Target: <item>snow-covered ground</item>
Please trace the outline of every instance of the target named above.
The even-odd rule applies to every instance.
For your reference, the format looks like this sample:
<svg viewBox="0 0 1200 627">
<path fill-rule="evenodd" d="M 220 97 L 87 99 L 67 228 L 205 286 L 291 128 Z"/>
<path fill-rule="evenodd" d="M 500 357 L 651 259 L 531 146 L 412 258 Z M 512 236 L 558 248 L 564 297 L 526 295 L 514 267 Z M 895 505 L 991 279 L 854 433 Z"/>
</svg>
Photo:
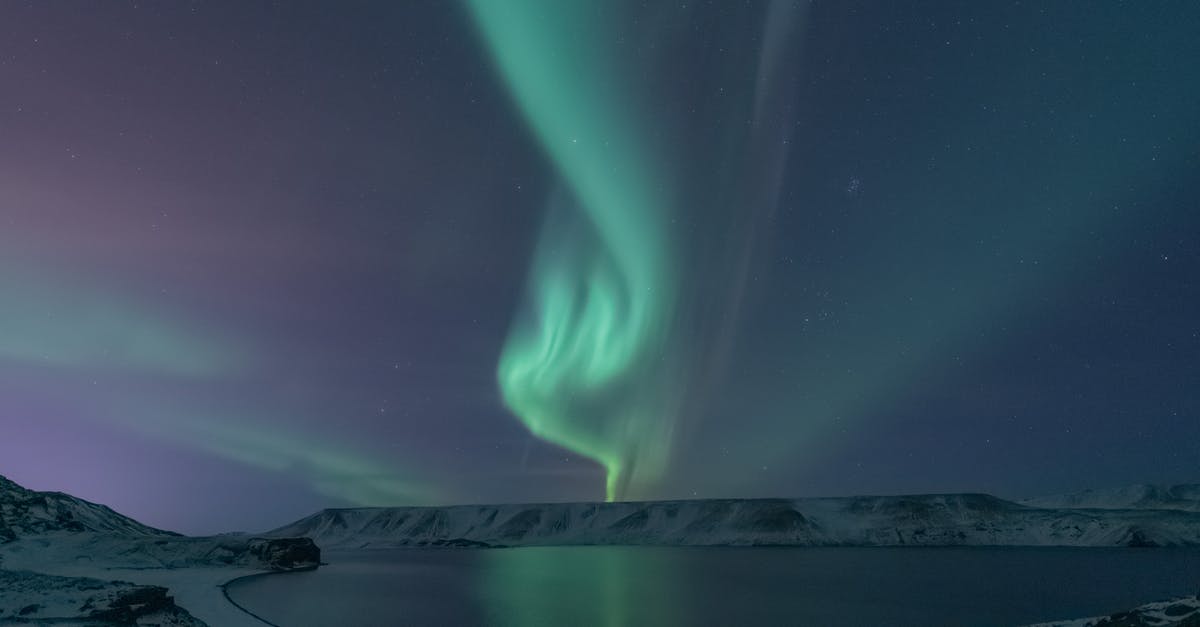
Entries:
<svg viewBox="0 0 1200 627">
<path fill-rule="evenodd" d="M 315 545 L 339 549 L 382 548 L 409 546 L 663 545 L 912 546 L 1200 546 L 1200 486 L 1152 487 L 1148 486 L 1035 499 L 1017 503 L 982 494 L 961 494 L 803 499 L 744 499 L 603 503 L 576 503 L 337 509 L 325 510 L 259 537 L 234 534 L 196 539 L 148 527 L 103 506 L 59 493 L 33 492 L 0 477 L 0 621 L 47 624 L 103 616 L 106 611 L 143 612 L 154 624 L 232 626 L 264 624 L 228 601 L 221 586 L 233 579 L 258 573 L 317 566 L 321 554 Z M 1168 624 L 1189 606 L 1181 601 L 1140 608 L 1136 625 Z M 1060 625 L 1125 625 L 1094 618 Z"/>
<path fill-rule="evenodd" d="M 1173 510 L 1085 510 L 1030 507 L 981 494 L 932 495 L 801 499 L 766 499 L 382 508 L 328 509 L 266 534 L 282 537 L 309 537 L 325 548 L 384 548 L 406 546 L 511 546 L 614 544 L 642 545 L 931 546 L 1069 546 L 1084 547 L 1200 545 L 1200 512 Z"/>
<path fill-rule="evenodd" d="M 1129 611 L 1107 616 L 1093 617 L 1064 621 L 1041 623 L 1026 627 L 1163 627 L 1200 625 L 1200 597 L 1186 597 L 1151 603 L 1139 607 Z"/>
<path fill-rule="evenodd" d="M 236 578 L 272 571 L 268 564 L 252 560 L 234 551 L 249 539 L 232 537 L 200 538 L 179 538 L 183 543 L 146 544 L 115 536 L 81 532 L 74 537 L 65 535 L 28 538 L 0 545 L 0 566 L 7 570 L 28 571 L 63 577 L 79 577 L 165 587 L 178 605 L 200 621 L 214 627 L 228 625 L 232 627 L 249 626 L 261 627 L 264 623 L 231 604 L 224 596 L 222 585 Z M 0 608 L 29 605 L 15 598 L 6 603 L 4 595 L 0 595 Z M 229 565 L 222 563 L 232 556 Z"/>
<path fill-rule="evenodd" d="M 262 622 L 229 603 L 221 586 L 232 579 L 259 573 L 317 566 L 320 552 L 310 539 L 259 538 L 241 535 L 192 538 L 148 527 L 102 506 L 59 493 L 33 492 L 0 476 L 0 623 L 22 622 L 79 624 L 82 619 L 112 622 L 118 614 L 125 621 L 138 619 L 138 624 L 237 626 L 262 626 Z"/>
<path fill-rule="evenodd" d="M 94 620 L 115 623 L 125 623 L 141 618 L 139 622 L 182 627 L 195 627 L 202 624 L 176 605 L 165 587 L 140 585 L 122 581 L 105 581 L 92 578 L 54 576 L 33 572 L 0 570 L 0 623 L 35 621 L 39 624 L 67 623 L 76 622 L 81 614 L 86 614 Z"/>
</svg>

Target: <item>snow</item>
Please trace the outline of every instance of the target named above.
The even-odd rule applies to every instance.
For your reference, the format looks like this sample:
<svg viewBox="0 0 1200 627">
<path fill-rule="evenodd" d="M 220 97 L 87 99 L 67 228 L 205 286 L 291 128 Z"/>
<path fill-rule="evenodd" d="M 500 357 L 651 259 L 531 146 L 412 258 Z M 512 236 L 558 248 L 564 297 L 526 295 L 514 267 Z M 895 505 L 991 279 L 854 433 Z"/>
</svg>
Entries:
<svg viewBox="0 0 1200 627">
<path fill-rule="evenodd" d="M 1181 624 L 1184 620 L 1200 621 L 1200 597 L 1184 597 L 1147 604 L 1126 612 L 1106 617 L 1102 616 L 1034 624 L 1026 627 L 1102 627 L 1106 625 L 1125 625 L 1131 627 L 1141 625 L 1157 627 L 1167 627 Z"/>
<path fill-rule="evenodd" d="M 45 563 L 41 573 L 0 570 L 0 622 L 18 617 L 21 609 L 33 605 L 39 606 L 36 612 L 22 616 L 28 619 L 78 621 L 82 614 L 80 610 L 90 599 L 97 609 L 108 608 L 106 602 L 118 594 L 142 586 L 158 586 L 167 588 L 166 594 L 196 620 L 165 624 L 262 627 L 265 623 L 242 611 L 226 599 L 221 586 L 232 579 L 263 572 L 259 570 L 216 568 L 159 569 L 148 570 L 84 567 L 76 565 L 58 565 Z"/>
<path fill-rule="evenodd" d="M 118 533 L 133 536 L 178 536 L 178 534 L 153 528 L 121 515 L 106 506 L 90 502 L 58 492 L 37 492 L 26 489 L 0 475 L 0 543 L 20 536 L 57 531 L 82 532 L 86 531 Z"/>
<path fill-rule="evenodd" d="M 264 535 L 310 537 L 323 547 L 344 549 L 413 546 L 514 546 L 615 544 L 640 545 L 927 546 L 1070 546 L 1083 547 L 1200 545 L 1200 513 L 1164 510 L 1082 510 L 1034 508 L 980 494 L 956 494 L 841 498 L 717 500 L 377 508 L 328 509 Z"/>
<path fill-rule="evenodd" d="M 233 579 L 271 571 L 271 567 L 244 550 L 255 539 L 241 536 L 220 536 L 208 538 L 160 538 L 156 540 L 90 533 L 65 534 L 61 533 L 26 538 L 0 545 L 0 563 L 6 570 L 33 571 L 49 575 L 124 581 L 142 585 L 166 586 L 176 603 L 201 621 L 213 626 L 263 626 L 263 622 L 240 610 L 225 598 L 221 586 Z"/>
<path fill-rule="evenodd" d="M 102 506 L 59 493 L 34 492 L 0 478 L 0 621 L 77 622 L 93 611 L 128 611 L 129 606 L 153 610 L 152 620 L 164 625 L 260 626 L 267 624 L 233 605 L 224 594 L 223 586 L 234 579 L 279 570 L 316 567 L 320 556 L 315 544 L 339 550 L 412 546 L 685 545 L 874 546 L 1200 546 L 1200 486 L 1144 486 L 1011 502 L 983 494 L 960 494 L 799 499 L 741 499 L 604 503 L 565 503 L 340 509 L 325 510 L 258 537 L 237 534 L 192 538 L 148 527 Z M 1200 602 L 1180 600 L 1138 608 L 1143 625 L 1163 624 Z M 1097 624 L 1099 617 L 1055 625 L 1082 627 Z"/>
<path fill-rule="evenodd" d="M 320 551 L 307 539 L 262 538 L 237 534 L 192 538 L 148 527 L 102 506 L 59 493 L 33 492 L 0 477 L 0 582 L 0 620 L 37 620 L 39 624 L 76 623 L 98 611 L 153 610 L 161 604 L 162 610 L 142 619 L 165 625 L 257 626 L 265 624 L 226 600 L 222 586 L 233 579 L 266 572 L 316 567 Z M 154 608 L 140 601 L 149 598 Z M 174 605 L 165 600 L 174 597 Z"/>
<path fill-rule="evenodd" d="M 201 624 L 174 604 L 166 588 L 140 585 L 122 581 L 104 581 L 92 578 L 54 576 L 24 571 L 0 571 L 0 622 L 35 621 L 42 624 L 78 622 L 78 617 L 83 614 L 96 621 L 165 625 L 181 627 L 195 627 Z"/>
</svg>

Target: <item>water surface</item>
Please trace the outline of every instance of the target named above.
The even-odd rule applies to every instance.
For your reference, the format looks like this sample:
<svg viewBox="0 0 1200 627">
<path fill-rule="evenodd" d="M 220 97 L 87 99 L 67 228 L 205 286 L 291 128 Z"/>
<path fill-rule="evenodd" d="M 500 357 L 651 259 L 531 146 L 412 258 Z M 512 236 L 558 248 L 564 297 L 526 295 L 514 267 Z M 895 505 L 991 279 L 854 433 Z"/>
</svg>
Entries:
<svg viewBox="0 0 1200 627">
<path fill-rule="evenodd" d="M 790 625 L 997 626 L 1110 613 L 1162 598 L 1195 593 L 1200 584 L 1200 549 L 959 548 L 691 548 L 669 547 L 539 547 L 506 549 L 414 549 L 326 554 L 329 565 L 314 571 L 256 578 L 230 585 L 230 595 L 242 605 L 278 625 L 509 625 L 513 626 L 722 625 Z"/>
</svg>

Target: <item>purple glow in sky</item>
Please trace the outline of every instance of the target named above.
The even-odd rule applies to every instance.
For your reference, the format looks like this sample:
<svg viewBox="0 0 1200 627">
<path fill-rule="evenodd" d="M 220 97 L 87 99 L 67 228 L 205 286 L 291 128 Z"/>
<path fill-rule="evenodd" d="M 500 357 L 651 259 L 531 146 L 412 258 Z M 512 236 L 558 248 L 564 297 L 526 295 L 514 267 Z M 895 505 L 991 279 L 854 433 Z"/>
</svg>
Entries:
<svg viewBox="0 0 1200 627">
<path fill-rule="evenodd" d="M 604 467 L 533 436 L 501 403 L 496 366 L 524 293 L 546 208 L 565 187 L 465 8 L 448 2 L 135 4 L 0 3 L 0 474 L 33 489 L 60 490 L 111 506 L 149 524 L 187 532 L 262 530 L 329 506 L 600 499 L 604 497 Z M 1200 189 L 1197 185 L 1200 77 L 1195 5 L 1178 6 L 1187 19 L 1148 7 L 1054 5 L 1035 15 L 1018 5 L 943 3 L 914 7 L 831 2 L 774 14 L 796 22 L 770 28 L 770 3 L 651 6 L 616 2 L 593 27 L 644 90 L 608 104 L 652 131 L 635 142 L 663 148 L 653 167 L 670 174 L 671 315 L 672 398 L 682 398 L 661 470 L 633 496 L 652 498 L 970 491 L 1019 496 L 1125 483 L 1195 481 L 1200 461 L 1200 326 Z"/>
</svg>

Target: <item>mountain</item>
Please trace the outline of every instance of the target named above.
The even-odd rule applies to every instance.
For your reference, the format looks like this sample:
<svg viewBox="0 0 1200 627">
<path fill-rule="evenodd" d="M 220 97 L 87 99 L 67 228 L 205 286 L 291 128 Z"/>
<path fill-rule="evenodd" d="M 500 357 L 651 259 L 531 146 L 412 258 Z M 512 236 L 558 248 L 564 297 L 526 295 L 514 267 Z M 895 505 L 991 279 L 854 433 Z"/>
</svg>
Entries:
<svg viewBox="0 0 1200 627">
<path fill-rule="evenodd" d="M 1076 510 L 1035 508 L 983 494 L 929 495 L 798 499 L 736 499 L 640 502 L 327 509 L 264 535 L 309 537 L 326 548 L 376 548 L 416 546 L 647 545 L 926 546 L 1141 546 L 1200 545 L 1200 514 L 1183 511 L 1135 510 Z"/>
<path fill-rule="evenodd" d="M 188 537 L 146 526 L 107 507 L 58 492 L 35 492 L 0 476 L 0 624 L 149 624 L 187 626 L 257 624 L 257 620 L 242 613 L 222 596 L 220 585 L 234 578 L 259 572 L 316 568 L 320 562 L 320 551 L 310 538 L 258 537 L 236 534 L 207 537 Z M 191 613 L 175 605 L 175 597 L 184 600 Z"/>
<path fill-rule="evenodd" d="M 20 537 L 55 532 L 92 532 L 113 533 L 132 536 L 178 536 L 178 534 L 149 527 L 120 514 L 105 506 L 93 503 L 58 492 L 38 492 L 27 489 L 0 475 L 0 543 L 11 542 Z"/>
<path fill-rule="evenodd" d="M 1145 509 L 1176 510 L 1192 512 L 1200 512 L 1200 484 L 1159 485 L 1142 484 L 1120 488 L 1092 490 L 1085 490 L 1080 492 L 1026 499 L 1019 502 L 1034 507 L 1072 509 Z"/>
<path fill-rule="evenodd" d="M 105 563 L 110 567 L 139 568 L 180 568 L 192 566 L 233 566 L 279 570 L 316 566 L 319 562 L 319 549 L 309 540 L 301 538 L 265 538 L 234 534 L 206 537 L 189 537 L 147 526 L 101 505 L 58 492 L 40 492 L 29 490 L 0 475 L 0 566 L 12 567 L 16 564 L 36 570 L 39 561 L 53 562 L 66 560 Z M 29 546 L 37 546 L 36 554 L 25 550 Z"/>
</svg>

